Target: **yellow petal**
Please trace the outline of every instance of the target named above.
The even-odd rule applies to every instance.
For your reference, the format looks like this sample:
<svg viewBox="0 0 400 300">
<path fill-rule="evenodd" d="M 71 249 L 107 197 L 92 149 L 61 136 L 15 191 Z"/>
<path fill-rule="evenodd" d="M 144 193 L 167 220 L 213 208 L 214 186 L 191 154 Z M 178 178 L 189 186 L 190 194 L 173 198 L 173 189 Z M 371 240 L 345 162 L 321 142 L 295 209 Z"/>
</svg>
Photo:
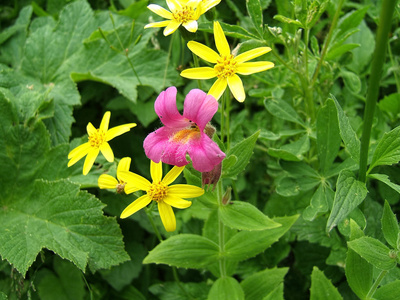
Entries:
<svg viewBox="0 0 400 300">
<path fill-rule="evenodd" d="M 171 12 L 176 12 L 174 11 L 178 10 L 182 8 L 182 6 L 179 1 L 175 0 L 166 0 L 167 5 Z"/>
<path fill-rule="evenodd" d="M 103 142 L 100 147 L 99 149 L 103 155 L 105 157 L 107 161 L 112 162 L 114 161 L 114 155 L 112 150 L 108 142 Z"/>
<path fill-rule="evenodd" d="M 182 71 L 180 75 L 183 77 L 191 79 L 209 79 L 217 76 L 216 72 L 213 68 L 209 67 L 200 67 L 198 68 L 193 68 Z"/>
<path fill-rule="evenodd" d="M 99 151 L 99 149 L 97 148 L 91 148 L 91 150 L 89 151 L 84 163 L 83 170 L 83 175 L 87 175 L 90 170 L 92 167 L 98 155 Z"/>
<path fill-rule="evenodd" d="M 96 132 L 98 130 L 92 125 L 93 124 L 89 122 L 87 126 L 87 132 L 89 136 Z"/>
<path fill-rule="evenodd" d="M 198 27 L 198 24 L 196 20 L 191 20 L 182 24 L 184 28 L 188 30 L 188 31 L 193 33 L 197 31 Z"/>
<path fill-rule="evenodd" d="M 174 20 L 171 20 L 168 25 L 164 30 L 163 32 L 164 36 L 167 36 L 171 34 L 176 31 L 181 24 L 181 23 Z"/>
<path fill-rule="evenodd" d="M 163 201 L 173 207 L 181 209 L 187 208 L 191 206 L 192 202 L 171 195 L 167 195 L 163 200 Z"/>
<path fill-rule="evenodd" d="M 261 61 L 257 62 L 252 62 L 242 63 L 237 66 L 236 73 L 244 75 L 248 75 L 263 71 L 270 69 L 274 67 L 274 63 L 265 61 Z"/>
<path fill-rule="evenodd" d="M 151 4 L 147 6 L 148 9 L 160 16 L 167 19 L 171 20 L 173 17 L 172 13 L 168 11 L 162 7 L 158 5 L 154 4 Z"/>
<path fill-rule="evenodd" d="M 68 155 L 68 159 L 70 159 L 77 156 L 81 157 L 78 160 L 88 153 L 89 149 L 91 148 L 90 143 L 87 142 L 77 147 L 70 151 L 70 152 Z"/>
<path fill-rule="evenodd" d="M 242 81 L 241 80 L 236 74 L 235 74 L 227 78 L 229 87 L 233 95 L 239 102 L 243 102 L 245 99 L 245 93 Z"/>
<path fill-rule="evenodd" d="M 141 190 L 147 191 L 151 184 L 148 180 L 141 176 L 137 174 L 131 172 L 121 171 L 119 175 L 119 179 L 136 187 Z"/>
<path fill-rule="evenodd" d="M 221 97 L 227 86 L 227 82 L 226 78 L 218 78 L 210 89 L 208 93 L 210 95 L 212 95 L 217 101 Z"/>
<path fill-rule="evenodd" d="M 98 185 L 100 189 L 114 189 L 118 185 L 118 181 L 113 177 L 110 175 L 106 174 L 102 174 L 98 179 Z"/>
<path fill-rule="evenodd" d="M 124 188 L 125 193 L 128 194 L 135 192 L 139 190 L 141 190 L 132 184 L 128 183 L 127 183 Z"/>
<path fill-rule="evenodd" d="M 173 196 L 183 198 L 191 198 L 198 197 L 204 194 L 204 190 L 201 188 L 196 186 L 184 184 L 177 184 L 175 185 L 169 186 L 168 189 L 167 194 Z"/>
<path fill-rule="evenodd" d="M 164 21 L 156 22 L 145 25 L 145 29 L 147 28 L 158 27 L 156 28 L 160 27 L 164 27 L 168 26 L 168 24 L 172 21 L 167 20 L 169 21 Z"/>
<path fill-rule="evenodd" d="M 129 157 L 125 157 L 120 160 L 120 161 L 117 168 L 117 177 L 119 180 L 119 173 L 122 171 L 129 171 L 131 162 L 131 158 Z"/>
<path fill-rule="evenodd" d="M 187 44 L 188 48 L 195 54 L 204 60 L 211 63 L 217 63 L 217 61 L 220 57 L 218 53 L 213 50 L 205 45 L 202 44 L 194 41 L 189 41 Z"/>
<path fill-rule="evenodd" d="M 230 50 L 229 45 L 222 29 L 219 23 L 220 22 L 215 21 L 214 24 L 214 34 L 216 46 L 221 56 L 226 56 L 230 55 Z"/>
<path fill-rule="evenodd" d="M 104 131 L 102 132 L 106 132 L 108 130 L 110 118 L 110 113 L 108 110 L 104 115 L 101 122 L 99 129 L 102 130 Z"/>
<path fill-rule="evenodd" d="M 129 131 L 131 131 L 129 130 L 137 125 L 136 123 L 128 123 L 130 124 L 125 124 L 118 126 L 114 127 L 110 129 L 106 132 L 106 141 L 109 141 L 117 136 L 118 136 Z"/>
<path fill-rule="evenodd" d="M 124 219 L 130 216 L 139 210 L 143 208 L 148 205 L 151 201 L 151 200 L 147 195 L 147 194 L 140 197 L 133 202 L 127 207 L 124 210 L 121 214 L 120 218 Z"/>
<path fill-rule="evenodd" d="M 210 1 L 206 1 L 202 6 L 202 13 L 201 11 L 202 15 L 204 13 L 213 7 L 217 5 L 222 1 L 220 0 L 208 0 Z"/>
<path fill-rule="evenodd" d="M 151 176 L 153 183 L 158 183 L 161 181 L 162 177 L 162 164 L 161 160 L 159 163 L 153 162 L 151 159 L 150 166 L 150 170 Z"/>
<path fill-rule="evenodd" d="M 259 47 L 245 52 L 235 57 L 235 61 L 238 63 L 240 63 L 251 60 L 252 59 L 262 55 L 271 51 L 271 48 L 269 47 Z"/>
<path fill-rule="evenodd" d="M 181 174 L 185 167 L 185 166 L 180 167 L 174 166 L 166 175 L 161 182 L 168 186 L 170 184 Z"/>
<path fill-rule="evenodd" d="M 158 202 L 158 208 L 161 219 L 162 222 L 167 232 L 170 232 L 175 231 L 176 227 L 176 221 L 175 216 L 173 210 L 171 206 L 161 201 L 162 202 Z"/>
</svg>

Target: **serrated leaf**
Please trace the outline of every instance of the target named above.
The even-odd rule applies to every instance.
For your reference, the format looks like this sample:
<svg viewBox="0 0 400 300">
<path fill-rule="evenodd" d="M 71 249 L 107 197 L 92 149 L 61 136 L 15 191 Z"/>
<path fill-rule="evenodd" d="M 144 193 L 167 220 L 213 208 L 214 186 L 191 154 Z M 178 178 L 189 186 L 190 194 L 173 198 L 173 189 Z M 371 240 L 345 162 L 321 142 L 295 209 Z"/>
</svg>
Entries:
<svg viewBox="0 0 400 300">
<path fill-rule="evenodd" d="M 246 202 L 238 201 L 231 201 L 228 205 L 220 206 L 218 210 L 219 216 L 225 225 L 235 229 L 252 231 L 253 230 L 263 230 L 275 228 L 281 226 L 281 224 L 275 222 L 264 214 L 254 206 Z"/>
<path fill-rule="evenodd" d="M 216 280 L 211 288 L 208 296 L 208 300 L 232 300 L 230 299 L 245 300 L 244 293 L 241 286 L 237 281 L 237 280 L 231 277 L 221 277 Z"/>
<path fill-rule="evenodd" d="M 277 288 L 283 281 L 284 277 L 287 273 L 289 269 L 287 268 L 275 268 L 271 269 L 268 269 L 255 273 L 251 275 L 245 279 L 240 283 L 245 293 L 246 300 L 257 300 L 262 299 L 267 296 Z"/>
<path fill-rule="evenodd" d="M 327 225 L 327 232 L 331 231 L 336 225 L 347 217 L 365 198 L 368 192 L 365 183 L 359 181 L 355 179 L 354 175 L 351 171 L 345 170 L 340 172 L 336 185 L 336 190 L 335 197 L 331 213 L 328 220 Z"/>
<path fill-rule="evenodd" d="M 360 238 L 347 242 L 349 248 L 353 250 L 368 262 L 377 268 L 383 270 L 389 270 L 395 267 L 397 263 L 395 256 L 393 259 L 391 256 L 391 250 L 381 242 L 375 238 L 369 237 L 360 237 Z"/>
<path fill-rule="evenodd" d="M 261 37 L 263 36 L 263 18 L 261 5 L 260 0 L 246 0 L 246 4 L 248 13 L 251 19 L 254 26 Z"/>
<path fill-rule="evenodd" d="M 212 241 L 204 237 L 192 234 L 181 234 L 179 235 L 173 236 L 162 242 L 158 245 L 147 255 L 143 261 L 144 264 L 155 263 L 159 263 L 166 264 L 178 267 L 191 268 L 202 268 L 207 266 L 207 265 L 218 261 L 219 255 L 219 246 Z"/>
<path fill-rule="evenodd" d="M 395 280 L 391 282 L 384 285 L 380 286 L 374 294 L 374 299 L 381 300 L 396 300 L 400 298 L 400 280 Z"/>
<path fill-rule="evenodd" d="M 265 99 L 264 101 L 264 105 L 269 112 L 276 117 L 282 119 L 298 124 L 304 127 L 306 126 L 300 117 L 290 104 L 289 106 L 289 104 L 285 101 L 280 99 Z"/>
<path fill-rule="evenodd" d="M 348 249 L 346 260 L 345 274 L 349 285 L 353 291 L 360 299 L 364 299 L 368 293 L 372 285 L 373 277 L 373 267 L 357 253 L 351 249 Z M 350 219 L 350 240 L 354 240 L 364 236 L 363 232 L 356 223 L 355 221 Z"/>
<path fill-rule="evenodd" d="M 248 163 L 253 152 L 254 147 L 260 132 L 261 131 L 254 132 L 254 134 L 233 146 L 227 153 L 227 162 L 223 161 L 222 176 L 224 178 L 231 178 L 235 179 L 237 175 L 243 171 Z M 231 165 L 234 159 L 232 156 L 237 158 L 235 164 Z"/>
<path fill-rule="evenodd" d="M 310 300 L 323 300 L 327 299 L 334 300 L 343 299 L 342 297 L 330 280 L 325 276 L 323 272 L 318 269 L 318 267 L 313 267 L 311 277 Z"/>
<path fill-rule="evenodd" d="M 398 138 L 400 133 L 400 125 L 389 132 L 385 133 L 379 142 L 376 148 L 369 168 L 368 173 L 375 167 L 381 165 L 391 165 L 396 163 L 400 161 L 400 139 Z"/>
<path fill-rule="evenodd" d="M 262 252 L 269 247 L 278 240 L 281 236 L 287 232 L 297 219 L 299 215 L 295 215 L 295 216 L 275 218 L 272 220 L 283 225 L 283 226 L 275 228 L 262 231 L 243 231 L 238 233 L 231 238 L 225 245 L 225 257 L 232 260 L 241 261 L 254 256 Z"/>
<path fill-rule="evenodd" d="M 340 134 L 343 141 L 345 145 L 347 150 L 352 158 L 355 162 L 359 162 L 360 152 L 360 142 L 347 117 L 335 97 L 331 94 L 331 99 L 328 99 L 328 101 L 334 101 L 337 110 L 337 114 L 339 125 Z"/>
<path fill-rule="evenodd" d="M 395 214 L 393 212 L 388 202 L 386 201 L 385 201 L 382 218 L 381 221 L 382 227 L 382 231 L 386 241 L 395 249 L 397 249 L 397 243 L 398 237 L 400 233 L 399 225 Z"/>
</svg>

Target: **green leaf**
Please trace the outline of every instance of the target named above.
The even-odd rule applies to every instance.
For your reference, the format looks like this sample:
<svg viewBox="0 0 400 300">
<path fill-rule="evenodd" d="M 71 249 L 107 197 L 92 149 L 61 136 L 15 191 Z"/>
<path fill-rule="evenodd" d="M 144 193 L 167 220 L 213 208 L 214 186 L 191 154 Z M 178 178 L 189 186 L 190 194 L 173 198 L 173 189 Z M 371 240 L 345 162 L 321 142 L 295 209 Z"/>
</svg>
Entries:
<svg viewBox="0 0 400 300">
<path fill-rule="evenodd" d="M 243 300 L 245 299 L 243 291 L 241 285 L 237 281 L 237 280 L 231 277 L 221 277 L 216 280 L 211 288 L 208 296 L 208 300 L 233 300 L 231 299 Z"/>
<path fill-rule="evenodd" d="M 347 242 L 349 248 L 353 250 L 357 253 L 368 262 L 377 268 L 383 270 L 389 270 L 395 267 L 397 263 L 396 261 L 396 257 L 390 249 L 377 239 L 370 237 L 360 237 L 360 238 Z"/>
<path fill-rule="evenodd" d="M 360 44 L 345 44 L 341 45 L 338 45 L 334 47 L 329 48 L 329 51 L 327 52 L 326 59 L 328 60 L 332 60 L 338 57 L 340 57 L 345 53 L 352 50 L 357 48 L 360 47 Z M 345 80 L 348 80 L 348 78 L 345 78 Z"/>
<path fill-rule="evenodd" d="M 143 261 L 144 264 L 155 263 L 159 263 L 166 264 L 178 267 L 191 268 L 203 268 L 219 259 L 219 246 L 212 241 L 204 237 L 192 234 L 182 234 L 173 236 L 162 242 L 158 245 L 147 255 Z"/>
<path fill-rule="evenodd" d="M 254 26 L 261 37 L 263 36 L 263 18 L 262 9 L 261 5 L 260 0 L 246 0 L 246 4 L 248 13 L 251 19 Z"/>
<path fill-rule="evenodd" d="M 373 267 L 356 252 L 349 248 L 347 254 L 345 268 L 345 272 L 348 284 L 356 295 L 361 299 L 365 299 L 372 285 L 373 277 Z M 364 236 L 363 232 L 354 220 L 350 219 L 350 239 L 351 241 Z"/>
<path fill-rule="evenodd" d="M 225 257 L 232 260 L 241 261 L 254 256 L 262 252 L 269 247 L 288 231 L 297 219 L 299 215 L 295 215 L 295 216 L 275 218 L 272 220 L 283 225 L 277 228 L 269 229 L 261 231 L 242 231 L 233 236 L 225 245 Z"/>
<path fill-rule="evenodd" d="M 289 144 L 286 144 L 282 146 L 282 147 L 278 149 L 274 148 L 268 148 L 268 154 L 274 157 L 280 158 L 287 161 L 300 161 L 304 159 L 303 154 L 307 152 L 309 150 L 310 146 L 310 141 L 309 137 L 306 133 L 296 141 Z"/>
<path fill-rule="evenodd" d="M 282 225 L 275 222 L 265 215 L 259 210 L 254 206 L 246 202 L 238 201 L 231 201 L 228 205 L 220 206 L 218 210 L 219 216 L 225 225 L 235 229 L 252 231 L 253 230 L 264 230 L 279 227 Z"/>
<path fill-rule="evenodd" d="M 334 227 L 348 216 L 365 198 L 368 192 L 365 183 L 359 181 L 355 179 L 354 175 L 351 171 L 345 170 L 340 172 L 336 185 L 336 189 L 335 198 L 333 204 L 332 210 L 327 223 L 327 232 L 331 231 Z"/>
<path fill-rule="evenodd" d="M 342 297 L 330 280 L 325 276 L 323 272 L 318 269 L 318 267 L 313 267 L 311 277 L 310 300 L 323 300 L 328 299 L 330 300 L 343 299 Z"/>
<path fill-rule="evenodd" d="M 329 203 L 333 202 L 334 196 L 334 192 L 328 187 L 326 185 L 320 184 L 317 189 L 314 193 L 311 199 L 310 204 L 303 212 L 303 218 L 306 220 L 311 221 L 315 219 L 319 213 L 323 213 L 328 211 L 329 207 Z"/>
<path fill-rule="evenodd" d="M 304 27 L 302 23 L 300 21 L 289 18 L 282 15 L 275 15 L 273 18 L 278 21 L 281 22 L 289 24 L 292 24 L 302 28 Z"/>
<path fill-rule="evenodd" d="M 331 98 L 334 102 L 336 106 L 339 125 L 340 134 L 343 141 L 347 150 L 352 158 L 355 162 L 359 162 L 360 152 L 360 142 L 347 117 L 335 97 L 331 94 Z"/>
<path fill-rule="evenodd" d="M 7 300 L 8 299 L 7 295 L 0 291 L 0 300 Z"/>
<path fill-rule="evenodd" d="M 381 165 L 391 165 L 396 163 L 400 161 L 400 139 L 398 138 L 400 133 L 400 125 L 389 132 L 385 133 L 379 142 L 376 148 L 369 168 L 368 173 L 375 167 Z"/>
<path fill-rule="evenodd" d="M 398 116 L 400 113 L 400 93 L 394 93 L 384 97 L 383 99 L 378 102 L 378 105 L 381 111 L 383 111 L 389 114 L 392 121 L 396 120 Z"/>
<path fill-rule="evenodd" d="M 264 105 L 269 112 L 276 117 L 285 120 L 298 124 L 304 127 L 306 127 L 304 123 L 300 117 L 290 104 L 289 106 L 289 104 L 285 101 L 280 99 L 265 99 L 264 101 Z"/>
<path fill-rule="evenodd" d="M 338 153 L 340 146 L 341 140 L 340 135 L 336 108 L 334 103 L 332 100 L 328 100 L 325 105 L 319 110 L 316 123 L 317 145 L 318 155 L 320 164 L 320 168 L 325 175 L 331 167 Z"/>
<path fill-rule="evenodd" d="M 210 288 L 210 286 L 204 282 L 168 282 L 163 281 L 163 282 L 157 284 L 153 284 L 149 289 L 151 293 L 157 296 L 157 299 L 164 300 L 188 300 L 188 296 L 201 300 L 206 299 Z M 132 299 L 133 300 L 138 300 L 134 297 L 127 297 L 126 300 Z M 143 300 L 147 299 L 143 297 Z"/>
<path fill-rule="evenodd" d="M 245 279 L 240 283 L 242 287 L 245 294 L 246 300 L 257 300 L 262 299 L 267 296 L 277 288 L 284 281 L 284 277 L 287 273 L 289 269 L 287 268 L 275 268 L 271 269 L 268 269 L 255 273 L 251 275 Z"/>
<path fill-rule="evenodd" d="M 390 181 L 389 176 L 385 174 L 369 174 L 368 177 L 371 178 L 378 180 L 385 184 L 397 192 L 400 193 L 400 186 Z"/>
<path fill-rule="evenodd" d="M 361 88 L 361 81 L 360 77 L 356 74 L 352 72 L 344 70 L 340 70 L 340 75 L 343 79 L 345 84 L 349 89 L 351 92 L 356 94 L 360 92 Z M 349 45 L 351 44 L 346 44 Z"/>
<path fill-rule="evenodd" d="M 386 201 L 385 201 L 383 213 L 381 221 L 382 227 L 382 231 L 386 241 L 395 249 L 397 249 L 397 242 L 400 231 L 398 223 L 396 216 L 393 212 L 388 202 Z"/>
<path fill-rule="evenodd" d="M 234 25 L 226 24 L 228 23 L 219 22 L 223 30 L 225 35 L 228 36 L 235 38 L 248 40 L 252 39 L 256 40 L 260 38 L 258 36 L 251 33 L 243 28 L 242 26 Z M 201 22 L 198 27 L 199 30 L 211 33 L 213 33 L 213 23 L 211 22 Z"/>
<path fill-rule="evenodd" d="M 254 134 L 233 146 L 227 154 L 227 158 L 223 160 L 222 177 L 225 178 L 230 178 L 235 179 L 237 175 L 243 171 L 248 163 L 253 152 L 254 147 L 260 132 L 261 131 L 254 132 Z M 232 164 L 236 157 L 236 161 L 232 166 Z"/>
<path fill-rule="evenodd" d="M 400 299 L 400 280 L 395 280 L 380 287 L 377 290 L 373 295 L 374 299 L 381 300 L 395 300 Z"/>
</svg>

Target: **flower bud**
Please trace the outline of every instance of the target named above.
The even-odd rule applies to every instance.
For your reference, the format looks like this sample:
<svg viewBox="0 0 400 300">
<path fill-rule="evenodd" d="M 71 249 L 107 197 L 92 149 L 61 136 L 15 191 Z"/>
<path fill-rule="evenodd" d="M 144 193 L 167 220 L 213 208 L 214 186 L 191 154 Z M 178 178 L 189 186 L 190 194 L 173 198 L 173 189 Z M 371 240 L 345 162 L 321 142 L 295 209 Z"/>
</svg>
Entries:
<svg viewBox="0 0 400 300">
<path fill-rule="evenodd" d="M 212 189 L 214 192 L 215 187 L 218 182 L 221 175 L 222 163 L 218 163 L 220 164 L 215 165 L 213 169 L 211 171 L 207 172 L 202 172 L 202 187 L 204 188 L 205 185 L 210 186 L 212 183 L 213 187 Z"/>
</svg>

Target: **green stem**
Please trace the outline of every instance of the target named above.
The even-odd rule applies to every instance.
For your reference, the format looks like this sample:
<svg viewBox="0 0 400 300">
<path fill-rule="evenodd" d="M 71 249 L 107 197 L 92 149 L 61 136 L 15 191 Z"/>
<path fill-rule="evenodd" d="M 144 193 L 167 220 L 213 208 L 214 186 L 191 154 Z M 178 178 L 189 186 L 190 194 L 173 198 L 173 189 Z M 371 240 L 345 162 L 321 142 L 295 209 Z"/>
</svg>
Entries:
<svg viewBox="0 0 400 300">
<path fill-rule="evenodd" d="M 230 147 L 230 113 L 231 99 L 229 89 L 226 89 L 224 93 L 226 109 L 226 117 L 225 115 L 226 121 L 226 138 L 227 136 L 226 150 L 228 151 Z"/>
<path fill-rule="evenodd" d="M 222 97 L 221 101 L 220 112 L 220 128 L 221 142 L 224 143 L 225 131 L 224 117 L 225 113 L 225 97 Z"/>
<path fill-rule="evenodd" d="M 147 208 L 145 209 L 146 213 L 147 216 L 155 233 L 155 234 L 160 242 L 164 241 L 163 240 L 161 235 L 157 227 L 154 222 L 152 215 L 153 208 L 156 202 L 154 201 L 152 201 L 152 203 L 149 208 Z"/>
<path fill-rule="evenodd" d="M 164 88 L 166 84 L 166 80 L 168 72 L 168 68 L 170 60 L 172 49 L 173 41 L 174 35 L 175 34 L 171 35 L 169 47 L 168 51 L 166 64 L 164 74 L 163 82 L 163 86 Z"/>
<path fill-rule="evenodd" d="M 385 270 L 381 271 L 381 272 L 376 280 L 370 289 L 367 295 L 366 294 L 366 299 L 369 300 L 369 299 L 374 299 L 372 298 L 379 285 L 388 271 Z"/>
<path fill-rule="evenodd" d="M 194 63 L 194 65 L 197 69 L 199 66 L 199 61 L 197 56 L 193 53 L 192 52 Z M 198 85 L 199 89 L 203 90 L 202 89 L 202 85 L 200 80 L 197 80 Z"/>
<path fill-rule="evenodd" d="M 322 49 L 321 56 L 319 60 L 314 74 L 311 82 L 311 86 L 314 86 L 316 80 L 319 72 L 320 70 L 329 46 L 330 42 L 332 38 L 333 32 L 336 27 L 341 12 L 341 8 L 345 0 L 339 0 L 338 6 L 337 6 L 335 14 L 333 18 L 332 23 Z"/>
<path fill-rule="evenodd" d="M 305 45 L 304 54 L 304 61 L 303 61 L 305 68 L 305 74 L 298 74 L 303 88 L 305 100 L 307 115 L 311 118 L 311 122 L 313 123 L 315 119 L 315 108 L 312 89 L 312 86 L 310 86 L 310 82 L 308 72 L 309 72 L 308 59 L 308 52 L 309 36 L 310 30 L 307 28 L 305 28 L 304 41 Z"/>
<path fill-rule="evenodd" d="M 286 68 L 295 73 L 299 73 L 299 72 L 284 61 L 276 51 L 274 48 L 272 48 L 271 53 L 277 58 L 280 63 L 286 67 Z"/>
<path fill-rule="evenodd" d="M 365 110 L 364 115 L 364 123 L 361 141 L 359 169 L 359 181 L 366 182 L 369 145 L 374 113 L 378 97 L 380 81 L 384 62 L 385 62 L 388 39 L 388 35 L 391 28 L 392 18 L 395 8 L 396 0 L 383 0 L 380 18 L 380 22 L 378 26 L 376 40 L 375 48 L 368 85 Z"/>
<path fill-rule="evenodd" d="M 219 242 L 219 249 L 221 257 L 220 257 L 219 261 L 219 265 L 220 277 L 225 277 L 226 275 L 226 262 L 224 257 L 225 247 L 225 226 L 219 216 L 218 217 L 218 222 Z M 223 197 L 223 189 L 222 180 L 220 179 L 217 185 L 217 190 L 219 205 L 221 206 L 224 204 L 222 203 Z"/>
</svg>

